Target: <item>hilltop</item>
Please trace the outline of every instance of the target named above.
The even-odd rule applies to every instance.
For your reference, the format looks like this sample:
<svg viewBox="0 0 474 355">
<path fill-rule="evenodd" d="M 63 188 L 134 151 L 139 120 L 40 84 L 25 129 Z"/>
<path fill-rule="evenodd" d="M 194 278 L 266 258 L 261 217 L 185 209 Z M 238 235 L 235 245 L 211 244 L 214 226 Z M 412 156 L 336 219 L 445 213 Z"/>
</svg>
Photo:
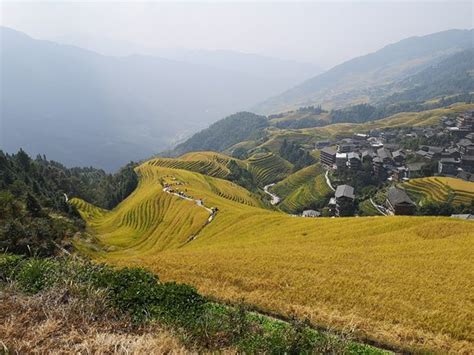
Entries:
<svg viewBox="0 0 474 355">
<path fill-rule="evenodd" d="M 456 114 L 469 109 L 474 108 L 473 104 L 463 102 L 463 98 L 470 101 L 470 97 L 456 96 L 455 94 L 452 105 L 449 98 L 444 104 L 436 100 L 432 102 L 426 102 L 415 111 L 397 111 L 382 118 L 371 120 L 352 121 L 342 120 L 336 123 L 331 122 L 331 112 L 322 112 L 316 108 L 308 108 L 266 118 L 249 112 L 244 112 L 230 116 L 217 122 L 206 129 L 196 134 L 172 150 L 159 155 L 170 156 L 178 156 L 187 152 L 212 150 L 229 154 L 237 157 L 248 156 L 263 149 L 277 154 L 284 139 L 313 147 L 318 140 L 333 139 L 338 136 L 349 136 L 354 133 L 363 133 L 371 130 L 401 127 L 427 127 L 439 124 L 443 116 Z M 309 116 L 312 124 L 298 128 L 292 128 L 287 122 L 300 122 Z M 348 115 L 354 115 L 354 107 L 348 107 Z M 430 108 L 433 104 L 436 108 Z"/>
<path fill-rule="evenodd" d="M 79 200 L 71 201 L 78 207 L 98 242 L 75 240 L 77 248 L 95 259 L 121 265 L 141 265 L 160 273 L 163 279 L 190 283 L 203 293 L 234 302 L 242 298 L 264 311 L 285 315 L 309 316 L 313 323 L 324 326 L 342 328 L 355 324 L 357 337 L 367 338 L 407 349 L 466 351 L 472 350 L 473 338 L 468 305 L 457 303 L 467 299 L 469 287 L 459 287 L 469 266 L 468 255 L 473 251 L 471 222 L 444 218 L 422 217 L 377 217 L 334 219 L 311 219 L 294 217 L 264 209 L 253 193 L 228 181 L 185 170 L 159 166 L 150 161 L 139 166 L 136 170 L 140 180 L 137 190 L 114 209 L 91 215 L 83 210 Z M 210 213 L 199 205 L 215 210 L 213 219 L 209 221 Z"/>
</svg>

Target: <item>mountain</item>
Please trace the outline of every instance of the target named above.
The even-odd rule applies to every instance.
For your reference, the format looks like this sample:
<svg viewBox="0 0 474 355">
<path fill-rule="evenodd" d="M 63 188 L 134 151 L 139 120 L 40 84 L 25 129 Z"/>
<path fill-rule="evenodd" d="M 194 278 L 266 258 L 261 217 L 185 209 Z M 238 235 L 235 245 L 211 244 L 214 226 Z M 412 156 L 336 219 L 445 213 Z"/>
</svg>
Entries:
<svg viewBox="0 0 474 355">
<path fill-rule="evenodd" d="M 385 86 L 414 74 L 444 59 L 448 56 L 462 50 L 474 47 L 474 30 L 450 30 L 419 37 L 412 37 L 387 46 L 373 53 L 349 60 L 281 94 L 271 98 L 254 107 L 256 112 L 265 113 L 282 111 L 301 106 L 316 105 L 320 104 L 327 108 L 339 107 L 358 102 L 370 102 L 392 93 Z"/>
<path fill-rule="evenodd" d="M 170 146 L 220 118 L 254 104 L 268 96 L 274 89 L 261 77 L 227 69 L 143 55 L 120 57 L 107 56 L 72 46 L 34 39 L 20 32 L 7 28 L 0 28 L 2 65 L 2 91 L 0 99 L 2 114 L 2 132 L 0 140 L 0 149 L 10 152 L 16 151 L 21 147 L 31 154 L 44 153 L 50 158 L 69 165 L 93 165 L 113 171 L 131 160 L 142 159 Z"/>
<path fill-rule="evenodd" d="M 427 100 L 442 95 L 452 95 L 460 93 L 468 93 L 474 91 L 474 49 L 472 48 L 454 54 L 445 59 L 426 68 L 414 75 L 408 77 L 394 84 L 394 89 L 395 93 L 386 98 L 381 102 L 388 103 L 393 103 L 398 101 L 421 100 Z"/>
<path fill-rule="evenodd" d="M 275 95 L 309 78 L 322 72 L 322 68 L 314 64 L 297 62 L 292 60 L 286 60 L 253 53 L 246 53 L 230 50 L 217 50 L 170 48 L 155 48 L 128 41 L 94 35 L 74 34 L 69 34 L 51 38 L 55 42 L 78 46 L 107 56 L 126 56 L 137 54 L 152 56 L 198 65 L 245 74 L 265 80 L 270 95 Z"/>
<path fill-rule="evenodd" d="M 281 59 L 250 53 L 244 53 L 228 50 L 208 50 L 162 49 L 151 52 L 161 57 L 196 64 L 237 72 L 261 78 L 277 93 L 322 72 L 322 68 L 313 64 Z"/>
</svg>

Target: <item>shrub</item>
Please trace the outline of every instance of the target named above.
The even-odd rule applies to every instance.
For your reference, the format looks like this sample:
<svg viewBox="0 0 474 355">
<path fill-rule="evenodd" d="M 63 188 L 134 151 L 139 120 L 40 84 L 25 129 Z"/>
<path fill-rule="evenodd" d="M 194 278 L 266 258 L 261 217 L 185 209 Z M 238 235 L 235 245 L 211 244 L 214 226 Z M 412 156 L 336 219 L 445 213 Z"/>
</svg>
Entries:
<svg viewBox="0 0 474 355">
<path fill-rule="evenodd" d="M 58 271 L 58 264 L 50 259 L 42 259 L 32 258 L 24 261 L 19 265 L 19 269 L 15 277 L 15 279 L 22 290 L 27 293 L 34 294 L 52 286 L 57 279 Z"/>
<path fill-rule="evenodd" d="M 109 296 L 114 306 L 121 311 L 130 313 L 132 317 L 135 321 L 141 321 L 151 317 L 151 312 L 158 299 L 158 277 L 150 272 L 139 268 L 127 268 L 116 270 L 109 267 L 104 267 L 97 270 L 92 280 L 96 287 L 100 287 L 107 288 Z"/>
<path fill-rule="evenodd" d="M 3 282 L 7 282 L 12 281 L 16 272 L 18 272 L 19 265 L 23 259 L 21 256 L 13 255 L 2 255 L 0 258 L 0 281 Z"/>
<path fill-rule="evenodd" d="M 157 301 L 155 310 L 158 312 L 160 317 L 166 320 L 170 320 L 176 322 L 186 325 L 192 326 L 195 321 L 202 315 L 204 310 L 205 298 L 198 293 L 195 288 L 188 285 L 171 282 L 169 283 L 164 283 L 159 285 L 159 295 Z"/>
</svg>

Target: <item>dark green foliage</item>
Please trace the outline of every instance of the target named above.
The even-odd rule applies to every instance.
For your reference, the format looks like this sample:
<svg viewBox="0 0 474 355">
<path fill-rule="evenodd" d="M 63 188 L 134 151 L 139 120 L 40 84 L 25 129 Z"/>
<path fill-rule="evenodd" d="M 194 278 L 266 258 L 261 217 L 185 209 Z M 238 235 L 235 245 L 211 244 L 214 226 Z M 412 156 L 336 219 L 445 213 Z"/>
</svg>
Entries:
<svg viewBox="0 0 474 355">
<path fill-rule="evenodd" d="M 14 275 L 15 280 L 21 289 L 26 293 L 33 294 L 41 291 L 52 286 L 58 276 L 59 264 L 49 259 L 32 258 L 24 260 L 19 264 L 19 268 Z"/>
<path fill-rule="evenodd" d="M 153 274 L 142 269 L 134 268 L 126 268 L 119 270 L 114 270 L 110 268 L 104 268 L 95 273 L 93 280 L 95 286 L 107 288 L 112 302 L 120 311 L 132 314 L 133 319 L 139 321 L 150 317 L 152 308 L 158 299 L 159 294 L 158 289 L 158 278 Z"/>
<path fill-rule="evenodd" d="M 280 121 L 276 123 L 275 124 L 276 127 L 282 129 L 299 129 L 308 128 L 319 127 L 327 125 L 327 121 L 312 117 L 306 117 L 299 119 L 295 119 Z"/>
<path fill-rule="evenodd" d="M 22 256 L 16 255 L 12 255 L 9 254 L 0 256 L 0 282 L 9 282 L 13 279 L 19 268 L 20 263 L 23 259 Z"/>
<path fill-rule="evenodd" d="M 251 191 L 255 190 L 257 185 L 253 178 L 252 174 L 247 170 L 241 167 L 237 164 L 235 160 L 230 160 L 227 166 L 230 170 L 230 174 L 225 178 Z"/>
<path fill-rule="evenodd" d="M 165 321 L 174 323 L 178 322 L 183 323 L 200 315 L 204 302 L 204 298 L 197 293 L 195 289 L 187 285 L 172 283 L 159 283 L 158 276 L 140 268 L 127 268 L 116 270 L 105 267 L 96 271 L 93 276 L 92 282 L 97 287 L 102 287 L 109 290 L 109 296 L 113 305 L 123 312 L 130 314 L 135 321 L 141 321 L 153 318 L 159 318 Z"/>
<path fill-rule="evenodd" d="M 79 197 L 95 205 L 109 209 L 113 208 L 131 193 L 136 187 L 138 183 L 138 177 L 134 171 L 135 163 L 130 163 L 113 175 L 106 173 L 102 170 L 93 168 L 67 168 L 57 162 L 49 161 L 43 156 L 38 155 L 34 161 L 21 149 L 17 154 L 9 155 L 0 151 L 0 190 L 8 190 L 15 196 L 23 199 L 30 194 L 36 199 L 40 206 L 67 213 L 72 211 L 65 202 L 65 193 L 69 198 Z"/>
<path fill-rule="evenodd" d="M 169 152 L 169 155 L 176 156 L 192 151 L 222 151 L 237 143 L 247 140 L 255 140 L 264 136 L 264 128 L 268 126 L 268 122 L 266 117 L 257 115 L 249 112 L 239 112 L 221 120 L 213 124 L 207 128 L 195 134 L 189 139 L 176 147 L 173 151 Z"/>
<path fill-rule="evenodd" d="M 39 203 L 36 199 L 32 194 L 28 193 L 26 196 L 26 210 L 34 217 L 39 217 L 41 214 L 42 209 Z"/>
<path fill-rule="evenodd" d="M 70 247 L 69 240 L 75 233 L 84 229 L 84 223 L 76 209 L 71 205 L 67 203 L 65 193 L 70 198 L 77 196 L 97 205 L 108 208 L 114 207 L 134 190 L 138 183 L 138 178 L 133 169 L 135 165 L 131 163 L 113 175 L 108 175 L 104 171 L 91 168 L 77 168 L 69 169 L 56 162 L 48 161 L 45 157 L 39 156 L 33 161 L 24 151 L 20 150 L 17 154 L 8 155 L 0 151 L 0 250 L 27 255 L 49 256 L 57 253 L 59 247 Z"/>
<path fill-rule="evenodd" d="M 309 154 L 309 152 L 301 148 L 299 144 L 295 142 L 288 142 L 285 138 L 279 150 L 280 156 L 294 164 L 294 171 L 300 170 L 302 168 L 311 165 L 315 163 L 315 159 Z"/>
<path fill-rule="evenodd" d="M 303 113 L 310 113 L 316 115 L 318 115 L 324 112 L 327 112 L 322 109 L 321 105 L 313 106 L 314 105 L 310 106 L 299 107 L 296 112 Z"/>
<path fill-rule="evenodd" d="M 416 214 L 420 215 L 429 216 L 449 216 L 453 214 L 474 214 L 474 202 L 473 200 L 470 206 L 462 205 L 454 205 L 449 201 L 441 203 L 433 202 L 427 202 L 423 203 L 423 205 L 419 207 Z"/>
<path fill-rule="evenodd" d="M 396 101 L 396 99 L 383 101 L 375 106 L 368 104 L 360 104 L 351 106 L 341 109 L 335 109 L 330 112 L 330 123 L 362 123 L 370 121 L 382 119 L 396 114 L 402 112 L 417 112 L 445 107 L 458 102 L 464 102 L 469 103 L 473 102 L 474 94 L 464 93 L 445 98 L 443 96 L 439 101 L 428 104 L 423 101 Z M 433 97 L 428 95 L 427 99 Z M 474 82 L 472 78 L 469 79 Z"/>
<path fill-rule="evenodd" d="M 360 123 L 372 120 L 377 117 L 376 113 L 377 109 L 373 106 L 368 104 L 358 104 L 360 105 L 349 106 L 348 108 L 332 110 L 330 114 L 331 123 L 338 123 L 345 122 Z"/>
<path fill-rule="evenodd" d="M 247 150 L 241 147 L 238 147 L 232 151 L 232 157 L 239 159 L 244 160 L 248 158 L 248 154 Z"/>
<path fill-rule="evenodd" d="M 12 283 L 25 293 L 32 294 L 45 291 L 50 288 L 58 288 L 64 296 L 73 289 L 80 292 L 85 298 L 99 294 L 103 296 L 101 312 L 114 311 L 110 313 L 129 317 L 138 324 L 151 320 L 157 320 L 175 329 L 189 345 L 208 351 L 216 351 L 231 348 L 244 353 L 285 353 L 289 354 L 310 353 L 376 353 L 375 349 L 362 345 L 355 344 L 330 334 L 318 332 L 311 328 L 309 323 L 296 320 L 289 322 L 283 322 L 251 312 L 246 305 L 228 306 L 208 301 L 193 288 L 187 285 L 172 283 L 160 283 L 157 276 L 145 270 L 138 268 L 115 269 L 109 266 L 95 264 L 78 260 L 52 258 L 52 259 L 31 258 L 27 259 L 9 255 L 0 255 L 0 284 Z"/>
<path fill-rule="evenodd" d="M 171 282 L 169 283 L 163 283 L 159 285 L 158 290 L 157 306 L 154 309 L 162 319 L 182 324 L 186 324 L 193 321 L 201 316 L 204 309 L 205 299 L 192 287 L 187 285 Z"/>
</svg>

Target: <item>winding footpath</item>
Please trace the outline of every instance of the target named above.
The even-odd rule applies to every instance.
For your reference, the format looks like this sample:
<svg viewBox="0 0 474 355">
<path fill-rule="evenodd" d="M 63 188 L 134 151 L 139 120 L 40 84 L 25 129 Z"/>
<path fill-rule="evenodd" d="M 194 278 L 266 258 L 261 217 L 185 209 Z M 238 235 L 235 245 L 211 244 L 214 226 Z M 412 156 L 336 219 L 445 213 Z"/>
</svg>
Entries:
<svg viewBox="0 0 474 355">
<path fill-rule="evenodd" d="M 167 186 L 163 188 L 163 192 L 174 195 L 182 199 L 190 201 L 194 201 L 196 204 L 198 206 L 205 209 L 205 210 L 209 212 L 210 215 L 206 223 L 206 225 L 213 221 L 214 218 L 217 213 L 217 210 L 206 207 L 201 199 L 194 199 L 181 193 L 182 194 L 172 191 L 171 186 Z"/>
<path fill-rule="evenodd" d="M 370 201 L 374 208 L 380 213 L 385 216 L 387 216 L 386 210 L 383 206 L 377 205 L 373 199 L 371 198 L 370 197 Z"/>
<path fill-rule="evenodd" d="M 276 205 L 281 201 L 280 197 L 275 194 L 271 193 L 268 189 L 276 184 L 274 183 L 264 186 L 264 192 L 270 196 L 271 198 L 271 203 L 272 205 Z"/>
<path fill-rule="evenodd" d="M 328 175 L 329 171 L 330 170 L 326 170 L 325 176 L 326 182 L 329 187 L 332 191 L 335 191 L 335 189 L 332 185 Z"/>
</svg>

